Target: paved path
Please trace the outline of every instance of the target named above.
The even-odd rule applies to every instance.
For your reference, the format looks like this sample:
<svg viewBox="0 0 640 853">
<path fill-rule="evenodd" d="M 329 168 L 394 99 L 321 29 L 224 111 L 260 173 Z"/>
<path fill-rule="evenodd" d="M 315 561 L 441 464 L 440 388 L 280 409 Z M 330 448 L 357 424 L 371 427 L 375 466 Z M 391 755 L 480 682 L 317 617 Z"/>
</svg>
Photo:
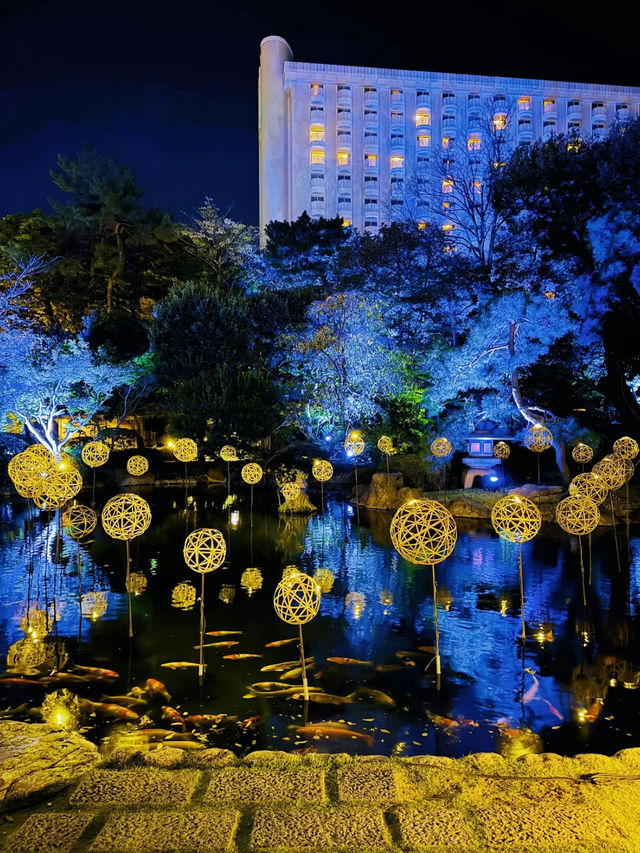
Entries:
<svg viewBox="0 0 640 853">
<path fill-rule="evenodd" d="M 190 853 L 309 853 L 380 853 L 388 851 L 546 851 L 580 851 L 586 853 L 640 850 L 640 749 L 626 750 L 611 758 L 587 755 L 569 759 L 543 754 L 508 762 L 494 754 L 477 754 L 458 761 L 427 756 L 399 759 L 311 755 L 302 757 L 276 753 L 256 753 L 241 762 L 222 750 L 185 756 L 174 749 L 156 750 L 153 766 L 94 769 L 63 795 L 34 810 L 13 813 L 0 832 L 3 850 L 13 853 L 164 853 Z"/>
</svg>

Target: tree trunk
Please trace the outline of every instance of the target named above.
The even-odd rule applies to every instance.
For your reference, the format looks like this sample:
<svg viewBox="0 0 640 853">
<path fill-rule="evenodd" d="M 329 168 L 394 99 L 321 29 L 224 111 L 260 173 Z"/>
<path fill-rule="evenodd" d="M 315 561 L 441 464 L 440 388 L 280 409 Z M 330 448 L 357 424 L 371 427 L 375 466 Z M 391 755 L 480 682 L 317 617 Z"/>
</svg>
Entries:
<svg viewBox="0 0 640 853">
<path fill-rule="evenodd" d="M 117 260 L 114 268 L 107 282 L 106 309 L 108 314 L 112 311 L 113 293 L 117 280 L 123 277 L 125 269 L 125 255 L 124 248 L 123 227 L 121 223 L 117 223 L 114 230 L 116 240 L 117 256 Z"/>
<path fill-rule="evenodd" d="M 571 474 L 566 457 L 566 442 L 554 440 L 554 448 L 556 463 L 562 476 L 564 485 L 567 486 L 572 479 Z"/>
</svg>

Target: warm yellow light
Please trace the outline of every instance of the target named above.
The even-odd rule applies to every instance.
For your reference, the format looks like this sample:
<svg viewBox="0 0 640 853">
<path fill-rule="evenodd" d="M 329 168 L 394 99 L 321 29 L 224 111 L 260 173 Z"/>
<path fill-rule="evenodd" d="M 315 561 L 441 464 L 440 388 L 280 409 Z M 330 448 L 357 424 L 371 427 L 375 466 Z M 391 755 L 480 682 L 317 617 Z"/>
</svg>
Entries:
<svg viewBox="0 0 640 853">
<path fill-rule="evenodd" d="M 234 528 L 238 526 L 240 519 L 240 514 L 238 510 L 235 510 L 230 513 L 230 525 Z"/>
<path fill-rule="evenodd" d="M 467 145 L 469 151 L 476 151 L 480 150 L 481 146 L 481 141 L 480 136 L 474 135 L 469 136 Z"/>
<path fill-rule="evenodd" d="M 444 223 L 442 226 L 442 230 L 446 232 L 452 231 L 455 227 L 453 223 Z"/>
<path fill-rule="evenodd" d="M 309 133 L 310 142 L 319 142 L 324 141 L 324 129 L 322 125 L 311 125 Z"/>
<path fill-rule="evenodd" d="M 419 135 L 417 138 L 418 147 L 423 148 L 430 147 L 430 135 Z"/>
<path fill-rule="evenodd" d="M 426 227 L 426 223 L 422 221 L 421 221 L 417 223 L 417 226 L 418 230 L 424 230 Z"/>
<path fill-rule="evenodd" d="M 377 164 L 377 155 L 373 154 L 367 154 L 365 158 L 366 160 L 366 165 L 370 167 L 375 167 Z"/>
<path fill-rule="evenodd" d="M 324 151 L 320 150 L 311 150 L 310 155 L 310 163 L 316 165 L 320 164 L 324 164 L 325 158 Z"/>
<path fill-rule="evenodd" d="M 449 148 L 450 142 L 451 141 L 449 137 L 443 136 L 442 139 L 442 148 L 447 149 Z"/>
<path fill-rule="evenodd" d="M 442 192 L 445 193 L 451 193 L 452 191 L 454 182 L 450 179 L 446 179 L 442 181 Z"/>
<path fill-rule="evenodd" d="M 168 448 L 173 449 L 175 445 L 175 443 L 174 442 L 170 440 L 167 444 Z"/>
<path fill-rule="evenodd" d="M 416 126 L 423 126 L 430 125 L 430 112 L 427 110 L 422 110 L 417 112 L 415 118 L 416 122 Z"/>
<path fill-rule="evenodd" d="M 554 299 L 556 298 L 556 294 L 554 291 L 548 290 L 544 293 L 545 298 L 550 299 Z"/>
<path fill-rule="evenodd" d="M 343 227 L 347 227 L 352 225 L 352 221 L 349 219 L 343 219 Z"/>
<path fill-rule="evenodd" d="M 404 157 L 399 155 L 394 155 L 390 157 L 390 168 L 393 169 L 402 168 L 404 164 Z"/>
<path fill-rule="evenodd" d="M 502 113 L 499 113 L 494 116 L 493 123 L 493 128 L 495 131 L 504 130 L 507 123 L 506 114 Z"/>
<path fill-rule="evenodd" d="M 531 98 L 528 96 L 523 96 L 518 99 L 518 110 L 527 110 L 531 108 Z"/>
</svg>

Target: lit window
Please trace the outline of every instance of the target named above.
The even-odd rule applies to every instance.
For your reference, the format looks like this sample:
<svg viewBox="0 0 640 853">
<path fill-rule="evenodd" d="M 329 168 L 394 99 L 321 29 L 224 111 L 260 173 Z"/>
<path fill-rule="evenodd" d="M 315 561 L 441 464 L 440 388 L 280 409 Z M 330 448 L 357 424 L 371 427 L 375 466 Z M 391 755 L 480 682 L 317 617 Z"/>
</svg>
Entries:
<svg viewBox="0 0 640 853">
<path fill-rule="evenodd" d="M 313 165 L 324 164 L 325 160 L 325 156 L 324 151 L 320 150 L 311 150 L 310 155 L 310 163 Z"/>
<path fill-rule="evenodd" d="M 391 92 L 391 97 L 401 97 L 403 94 L 403 90 L 397 89 L 392 89 Z"/>
<path fill-rule="evenodd" d="M 394 155 L 390 157 L 390 169 L 398 169 L 403 168 L 404 164 L 404 157 L 399 155 Z"/>
<path fill-rule="evenodd" d="M 444 232 L 448 232 L 452 231 L 455 227 L 453 223 L 447 222 L 442 225 L 442 229 Z"/>
<path fill-rule="evenodd" d="M 426 148 L 430 147 L 430 135 L 419 135 L 417 138 L 417 144 L 419 148 Z"/>
<path fill-rule="evenodd" d="M 479 151 L 481 147 L 481 140 L 479 136 L 475 134 L 471 134 L 468 139 L 468 151 Z"/>
<path fill-rule="evenodd" d="M 377 155 L 373 154 L 365 154 L 365 166 L 369 168 L 375 168 L 377 165 Z"/>
<path fill-rule="evenodd" d="M 453 189 L 453 184 L 454 184 L 453 180 L 449 179 L 442 180 L 442 193 L 451 193 Z"/>
<path fill-rule="evenodd" d="M 505 113 L 497 113 L 493 119 L 493 127 L 494 131 L 500 131 L 505 129 L 507 124 L 507 118 Z"/>
<path fill-rule="evenodd" d="M 473 181 L 472 182 L 472 188 L 474 192 L 474 193 L 479 194 L 482 192 L 482 182 L 479 180 L 475 180 Z"/>
<path fill-rule="evenodd" d="M 319 142 L 324 141 L 324 128 L 320 125 L 311 125 L 310 130 L 310 142 Z"/>
<path fill-rule="evenodd" d="M 343 227 L 347 227 L 352 225 L 352 221 L 349 219 L 343 219 Z"/>
<path fill-rule="evenodd" d="M 424 230 L 426 227 L 426 222 L 422 221 L 417 222 L 417 226 L 418 230 Z"/>
<path fill-rule="evenodd" d="M 430 112 L 427 110 L 421 110 L 416 113 L 416 126 L 430 126 Z"/>
<path fill-rule="evenodd" d="M 447 149 L 450 147 L 451 139 L 450 137 L 444 136 L 442 138 L 442 147 L 443 149 Z"/>
<path fill-rule="evenodd" d="M 350 164 L 350 154 L 347 152 L 337 152 L 337 165 L 340 167 L 348 167 Z"/>
<path fill-rule="evenodd" d="M 450 202 L 446 201 L 442 203 L 442 208 L 445 209 L 449 209 L 450 207 Z"/>
<path fill-rule="evenodd" d="M 548 98 L 543 100 L 543 112 L 551 112 L 555 111 L 556 102 L 555 99 Z"/>
<path fill-rule="evenodd" d="M 518 98 L 518 110 L 527 110 L 531 109 L 531 97 L 527 96 L 522 96 Z"/>
<path fill-rule="evenodd" d="M 310 85 L 311 97 L 315 97 L 321 94 L 323 90 L 323 85 L 318 83 L 311 83 Z"/>
</svg>

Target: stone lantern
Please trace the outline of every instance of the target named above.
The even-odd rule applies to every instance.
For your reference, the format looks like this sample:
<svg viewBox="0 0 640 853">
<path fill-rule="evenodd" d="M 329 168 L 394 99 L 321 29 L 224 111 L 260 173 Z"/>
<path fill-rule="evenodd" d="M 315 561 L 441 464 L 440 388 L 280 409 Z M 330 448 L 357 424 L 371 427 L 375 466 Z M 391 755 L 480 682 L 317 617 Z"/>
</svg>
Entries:
<svg viewBox="0 0 640 853">
<path fill-rule="evenodd" d="M 491 420 L 485 420 L 478 424 L 473 432 L 465 436 L 467 444 L 467 455 L 461 460 L 464 466 L 463 485 L 464 489 L 472 488 L 475 478 L 493 474 L 497 477 L 499 476 L 497 469 L 501 467 L 501 460 L 494 456 L 494 443 L 498 441 L 509 441 L 514 438 L 503 428 Z"/>
</svg>

